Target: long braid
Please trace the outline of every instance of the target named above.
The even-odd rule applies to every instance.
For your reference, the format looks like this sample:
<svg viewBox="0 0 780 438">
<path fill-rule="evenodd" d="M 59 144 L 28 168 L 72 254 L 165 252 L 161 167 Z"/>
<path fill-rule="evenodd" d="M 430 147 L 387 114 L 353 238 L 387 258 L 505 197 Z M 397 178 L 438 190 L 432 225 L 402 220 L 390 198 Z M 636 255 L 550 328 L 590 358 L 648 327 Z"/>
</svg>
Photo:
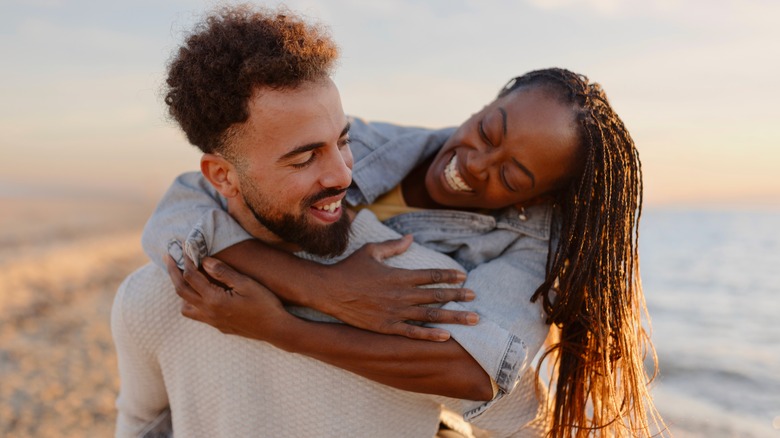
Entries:
<svg viewBox="0 0 780 438">
<path fill-rule="evenodd" d="M 642 185 L 641 164 L 633 141 L 619 117 L 612 109 L 601 87 L 582 76 L 563 69 L 548 69 L 531 72 L 512 81 L 500 92 L 500 97 L 524 86 L 541 86 L 552 90 L 575 111 L 583 160 L 581 174 L 556 196 L 556 223 L 561 227 L 557 248 L 551 248 L 545 281 L 533 295 L 532 302 L 541 299 L 549 322 L 560 328 L 560 340 L 546 351 L 541 360 L 554 359 L 554 379 L 552 425 L 549 435 L 553 437 L 616 436 L 647 436 L 654 430 L 664 434 L 662 421 L 653 405 L 647 386 L 650 379 L 642 362 L 648 352 L 656 363 L 655 352 L 640 319 L 647 314 L 639 273 L 638 228 L 642 203 Z"/>
</svg>

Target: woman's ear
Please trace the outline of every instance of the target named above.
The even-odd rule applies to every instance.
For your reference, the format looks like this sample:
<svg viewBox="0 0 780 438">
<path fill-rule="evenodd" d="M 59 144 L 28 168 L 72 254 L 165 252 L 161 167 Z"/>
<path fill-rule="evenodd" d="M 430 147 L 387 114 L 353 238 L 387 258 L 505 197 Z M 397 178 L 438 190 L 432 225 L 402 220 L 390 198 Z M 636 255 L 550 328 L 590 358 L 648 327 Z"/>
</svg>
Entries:
<svg viewBox="0 0 780 438">
<path fill-rule="evenodd" d="M 240 193 L 240 189 L 237 172 L 234 166 L 221 155 L 209 154 L 204 154 L 201 158 L 200 166 L 202 173 L 220 194 L 227 198 L 231 198 L 236 196 Z"/>
</svg>

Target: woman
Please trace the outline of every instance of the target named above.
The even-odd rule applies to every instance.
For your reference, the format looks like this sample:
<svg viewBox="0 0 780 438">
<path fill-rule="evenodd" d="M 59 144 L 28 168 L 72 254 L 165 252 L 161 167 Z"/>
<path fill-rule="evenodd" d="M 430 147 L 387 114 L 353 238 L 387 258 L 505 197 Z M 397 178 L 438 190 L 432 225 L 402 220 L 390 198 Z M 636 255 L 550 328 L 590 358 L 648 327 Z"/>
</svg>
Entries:
<svg viewBox="0 0 780 438">
<path fill-rule="evenodd" d="M 550 391 L 553 401 L 550 437 L 589 436 L 596 430 L 605 436 L 646 435 L 663 426 L 649 396 L 643 358 L 653 348 L 639 320 L 645 309 L 638 268 L 638 222 L 641 210 L 641 170 L 638 155 L 628 131 L 612 109 L 599 85 L 589 83 L 585 77 L 558 68 L 531 72 L 513 80 L 503 88 L 494 102 L 468 120 L 446 141 L 432 160 L 422 153 L 423 160 L 397 184 L 387 184 L 392 200 L 380 199 L 380 209 L 415 213 L 414 209 L 458 209 L 472 215 L 487 215 L 499 220 L 507 209 L 523 220 L 529 210 L 542 208 L 551 211 L 549 249 L 543 281 L 530 299 L 542 305 L 548 323 L 559 328 L 559 339 L 544 352 L 542 359 L 553 358 L 553 376 Z M 469 279 L 479 267 L 513 255 L 492 244 L 485 246 L 448 247 L 453 257 L 469 269 Z M 224 330 L 252 336 L 252 321 L 236 322 L 219 314 L 223 309 L 203 308 L 204 302 L 198 302 L 199 308 L 190 307 L 189 315 Z M 346 310 L 324 305 L 319 309 L 354 325 L 372 329 L 374 322 L 361 323 L 360 310 Z M 350 278 L 333 289 L 352 289 L 364 304 L 365 293 L 354 269 L 348 274 L 334 277 Z M 224 259 L 244 271 L 251 270 L 246 253 L 223 251 Z M 276 292 L 287 287 L 283 279 L 273 280 L 273 269 L 257 274 L 265 285 Z M 412 333 L 412 336 L 443 340 L 441 331 Z M 395 319 L 424 320 L 425 316 L 408 316 L 403 309 Z M 396 218 L 402 218 L 394 228 L 403 233 L 403 214 L 389 218 L 390 227 Z M 464 314 L 447 313 L 451 321 L 463 322 Z M 146 247 L 158 245 L 145 236 Z M 355 304 L 351 309 L 363 309 L 369 305 Z M 299 299 L 316 308 L 317 303 Z M 166 212 L 163 204 L 157 215 Z"/>
</svg>

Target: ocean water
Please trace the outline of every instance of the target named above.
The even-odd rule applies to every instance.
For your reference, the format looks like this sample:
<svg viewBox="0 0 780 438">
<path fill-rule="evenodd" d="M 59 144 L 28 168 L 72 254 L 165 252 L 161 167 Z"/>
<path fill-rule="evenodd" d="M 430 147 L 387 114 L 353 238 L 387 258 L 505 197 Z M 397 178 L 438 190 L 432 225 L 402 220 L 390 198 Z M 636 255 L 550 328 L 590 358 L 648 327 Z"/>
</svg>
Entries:
<svg viewBox="0 0 780 438">
<path fill-rule="evenodd" d="M 780 210 L 683 210 L 646 208 L 640 228 L 640 252 L 643 283 L 652 321 L 653 339 L 659 357 L 660 373 L 653 390 L 657 406 L 676 437 L 780 437 L 780 229 Z"/>
</svg>

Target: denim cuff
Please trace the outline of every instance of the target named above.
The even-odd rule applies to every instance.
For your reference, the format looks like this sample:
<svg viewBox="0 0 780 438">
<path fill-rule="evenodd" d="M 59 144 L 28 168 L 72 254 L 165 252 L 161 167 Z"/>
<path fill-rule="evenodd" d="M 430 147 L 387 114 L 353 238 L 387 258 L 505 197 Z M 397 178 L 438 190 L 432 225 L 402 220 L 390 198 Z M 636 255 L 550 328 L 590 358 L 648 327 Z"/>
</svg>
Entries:
<svg viewBox="0 0 780 438">
<path fill-rule="evenodd" d="M 470 326 L 450 324 L 430 324 L 434 326 L 447 330 L 451 333 L 452 338 L 462 346 L 482 367 L 497 384 L 501 392 L 510 392 L 515 384 L 521 369 L 527 365 L 528 349 L 522 339 L 492 321 L 484 315 L 480 315 L 480 322 L 475 326 Z M 442 309 L 461 311 L 469 311 L 474 310 L 456 302 L 448 302 Z"/>
</svg>

